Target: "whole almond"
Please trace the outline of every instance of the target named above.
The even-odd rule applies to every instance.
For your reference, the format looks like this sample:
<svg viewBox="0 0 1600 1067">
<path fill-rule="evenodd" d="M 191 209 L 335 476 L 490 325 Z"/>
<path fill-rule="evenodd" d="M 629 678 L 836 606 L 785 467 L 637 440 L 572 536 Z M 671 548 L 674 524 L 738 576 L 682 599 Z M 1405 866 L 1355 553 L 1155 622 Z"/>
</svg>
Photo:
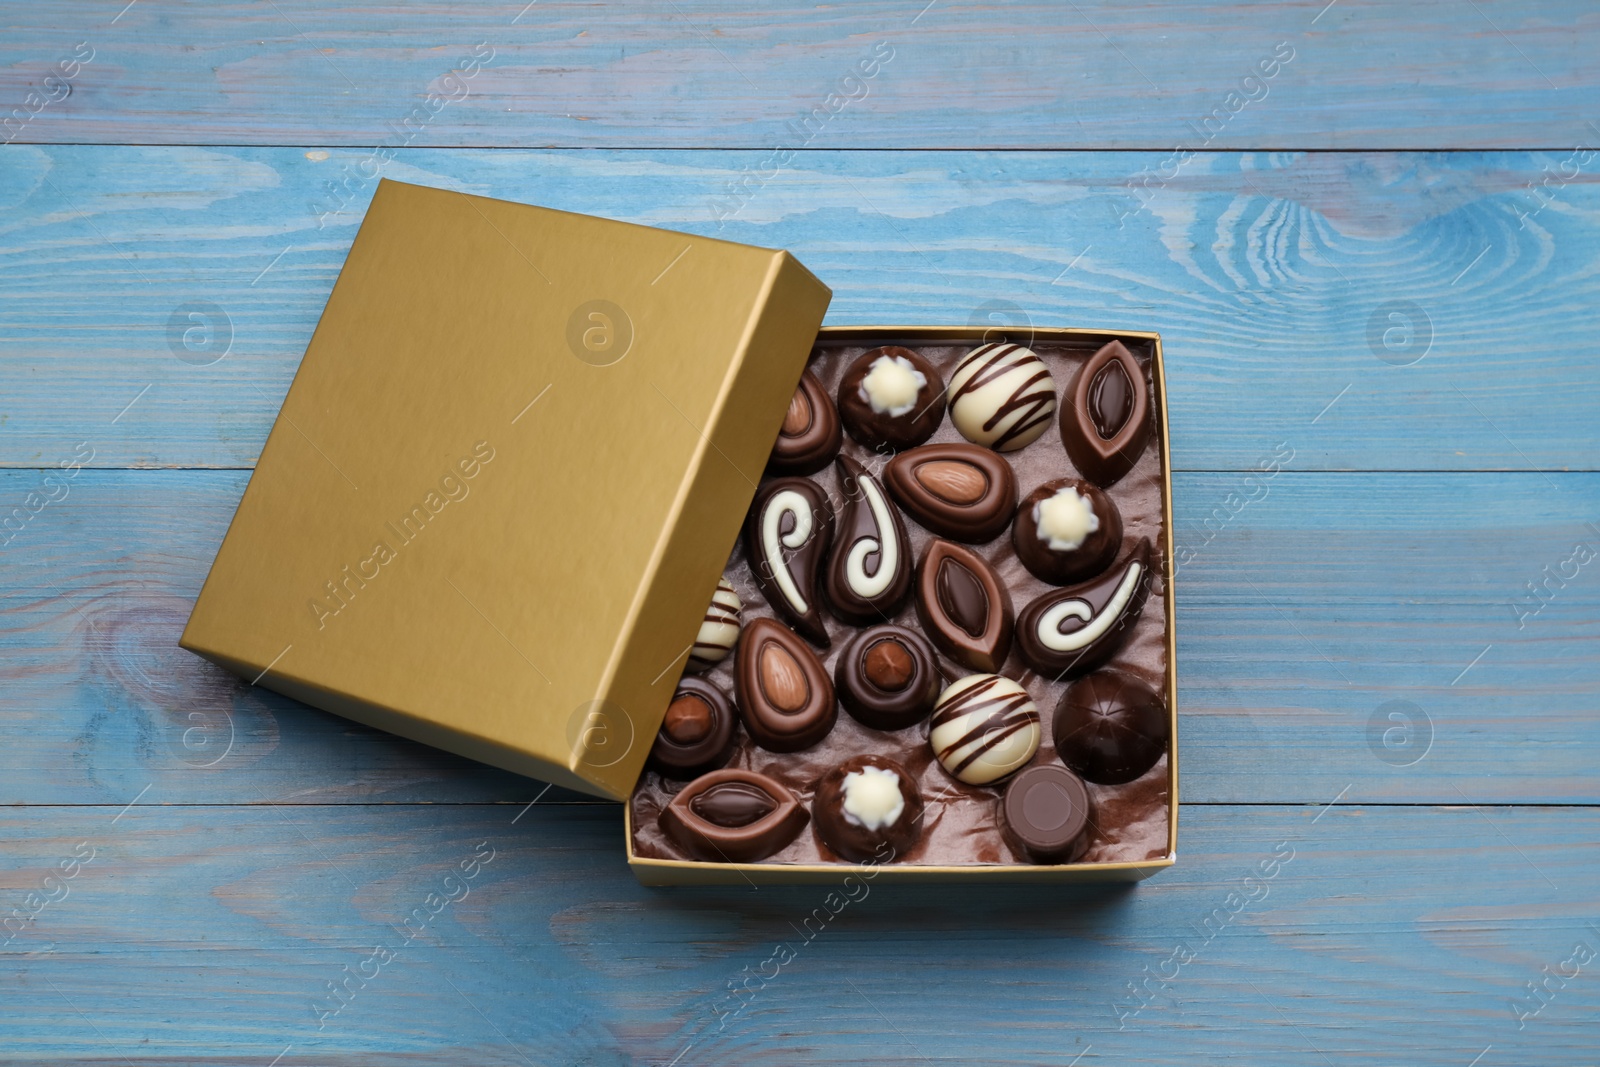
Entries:
<svg viewBox="0 0 1600 1067">
<path fill-rule="evenodd" d="M 810 401 L 803 387 L 796 390 L 792 397 L 783 421 L 781 431 L 784 436 L 796 436 L 808 429 L 812 421 L 812 413 Z"/>
<path fill-rule="evenodd" d="M 791 653 L 775 642 L 771 642 L 762 649 L 759 667 L 760 675 L 760 688 L 767 701 L 775 708 L 784 712 L 793 713 L 805 708 L 809 695 L 809 686 L 800 665 Z"/>
<path fill-rule="evenodd" d="M 982 498 L 987 489 L 987 479 L 982 471 L 969 464 L 953 460 L 934 460 L 916 467 L 913 473 L 917 481 L 932 494 L 950 503 L 961 505 L 971 504 Z"/>
</svg>

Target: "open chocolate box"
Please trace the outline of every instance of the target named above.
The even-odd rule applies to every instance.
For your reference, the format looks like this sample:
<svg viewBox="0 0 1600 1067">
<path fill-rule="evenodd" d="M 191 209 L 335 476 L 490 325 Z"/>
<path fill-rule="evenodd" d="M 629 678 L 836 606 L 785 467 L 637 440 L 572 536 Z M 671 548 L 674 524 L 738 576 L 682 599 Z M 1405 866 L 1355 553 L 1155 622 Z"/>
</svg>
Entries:
<svg viewBox="0 0 1600 1067">
<path fill-rule="evenodd" d="M 941 327 L 823 327 L 644 774 L 627 805 L 629 860 L 646 884 L 834 881 L 853 869 L 886 879 L 1142 880 L 1174 861 L 1176 840 L 1176 721 L 1168 463 L 1160 338 L 1153 333 Z M 905 393 L 871 404 L 874 372 Z M 873 777 L 886 784 L 882 808 L 872 808 Z M 772 698 L 773 682 L 806 695 Z M 854 806 L 847 783 L 868 790 Z"/>
<path fill-rule="evenodd" d="M 831 293 L 788 253 L 390 181 L 381 181 L 180 642 L 242 677 L 333 713 L 529 776 L 623 803 L 627 861 L 646 884 L 831 881 L 854 871 L 892 879 L 1138 880 L 1174 862 L 1177 789 L 1171 526 L 1161 345 L 1154 333 L 921 327 L 820 327 Z"/>
</svg>

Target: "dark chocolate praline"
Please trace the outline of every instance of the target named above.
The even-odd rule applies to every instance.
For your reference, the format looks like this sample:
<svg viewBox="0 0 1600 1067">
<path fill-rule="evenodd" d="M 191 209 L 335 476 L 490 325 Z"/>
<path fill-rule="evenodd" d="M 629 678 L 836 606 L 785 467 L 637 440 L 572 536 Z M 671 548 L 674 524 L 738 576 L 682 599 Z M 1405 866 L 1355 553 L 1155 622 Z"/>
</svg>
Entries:
<svg viewBox="0 0 1600 1067">
<path fill-rule="evenodd" d="M 731 701 L 719 686 L 703 678 L 688 675 L 680 680 L 648 757 L 649 766 L 666 777 L 683 780 L 693 778 L 725 765 L 732 756 L 736 742 L 735 722 L 737 713 Z"/>
<path fill-rule="evenodd" d="M 1087 579 L 1101 572 L 1113 562 L 1122 544 L 1123 524 L 1119 510 L 1104 491 L 1085 480 L 1066 478 L 1047 482 L 1025 496 L 1017 508 L 1012 530 L 1013 546 L 1018 558 L 1033 575 L 1051 584 L 1062 585 Z M 1095 530 L 1085 532 L 1075 544 L 1049 536 L 1053 529 L 1051 509 L 1080 508 L 1094 516 Z"/>
<path fill-rule="evenodd" d="M 1089 844 L 1089 829 L 1092 822 L 1092 801 L 1082 780 L 1071 771 L 1057 764 L 1043 764 L 1024 769 L 1011 781 L 999 803 L 997 812 L 1003 835 L 1015 853 L 1035 864 L 1065 864 L 1080 858 Z"/>
<path fill-rule="evenodd" d="M 815 832 L 823 844 L 844 859 L 860 862 L 891 862 L 904 856 L 921 838 L 924 804 L 915 781 L 901 764 L 882 756 L 866 755 L 854 757 L 823 775 L 817 784 L 812 801 L 812 819 Z"/>
<path fill-rule="evenodd" d="M 1015 620 L 1015 643 L 1020 656 L 1034 671 L 1054 679 L 1082 676 L 1109 661 L 1132 634 L 1151 588 L 1150 542 L 1142 537 L 1123 561 L 1093 580 L 1047 593 L 1027 605 Z"/>
<path fill-rule="evenodd" d="M 902 730 L 922 721 L 930 714 L 943 684 L 933 648 L 925 638 L 914 631 L 898 625 L 884 624 L 858 632 L 847 644 L 836 662 L 834 675 L 837 697 L 853 718 L 869 728 L 886 731 Z"/>
<path fill-rule="evenodd" d="M 944 379 L 930 361 L 915 351 L 899 346 L 885 346 L 863 353 L 845 372 L 838 391 L 838 411 L 846 429 L 859 444 L 876 451 L 898 451 L 921 445 L 940 427 L 946 408 Z"/>
<path fill-rule="evenodd" d="M 839 618 L 856 625 L 867 625 L 892 616 L 903 604 L 910 589 L 914 562 L 904 523 L 878 478 L 854 459 L 841 455 L 836 462 L 844 505 L 837 518 L 834 542 L 826 567 L 823 585 L 829 605 Z"/>
<path fill-rule="evenodd" d="M 1152 433 L 1151 404 L 1144 372 L 1137 360 L 1120 341 L 1110 341 L 1081 366 L 1068 384 L 1060 410 L 1059 425 L 1062 442 L 1069 457 L 1086 478 L 1104 487 L 1109 487 L 1131 470 L 1145 450 Z"/>
<path fill-rule="evenodd" d="M 1007 657 L 1013 638 L 1014 614 L 1008 589 L 993 568 L 974 551 L 948 541 L 933 539 L 925 547 L 917 569 L 915 606 L 923 631 L 943 653 L 975 672 L 999 672 Z"/>
<path fill-rule="evenodd" d="M 767 465 L 769 471 L 777 474 L 808 475 L 824 469 L 837 455 L 842 443 L 841 423 L 832 400 L 816 375 L 808 368 L 803 374 L 789 405 Z"/>
<path fill-rule="evenodd" d="M 1058 705 L 1053 722 L 1053 734 L 1057 752 L 1063 763 L 1089 781 L 1109 785 L 1130 782 L 1148 772 L 1166 750 L 1170 723 L 1162 698 L 1145 684 L 1125 674 L 1107 669 L 1079 679 L 1068 688 Z"/>
<path fill-rule="evenodd" d="M 703 860 L 729 862 L 753 862 L 775 853 L 793 841 L 808 821 L 807 812 L 787 786 L 768 776 L 749 770 L 725 768 L 700 776 L 678 793 L 661 811 L 657 822 L 670 839 L 692 857 Z"/>
<path fill-rule="evenodd" d="M 822 599 L 823 570 L 834 531 L 834 514 L 827 493 L 813 480 L 801 477 L 786 477 L 765 482 L 756 493 L 744 529 L 745 548 L 754 580 L 772 609 L 812 643 L 825 648 L 830 642 L 823 616 Z"/>
</svg>

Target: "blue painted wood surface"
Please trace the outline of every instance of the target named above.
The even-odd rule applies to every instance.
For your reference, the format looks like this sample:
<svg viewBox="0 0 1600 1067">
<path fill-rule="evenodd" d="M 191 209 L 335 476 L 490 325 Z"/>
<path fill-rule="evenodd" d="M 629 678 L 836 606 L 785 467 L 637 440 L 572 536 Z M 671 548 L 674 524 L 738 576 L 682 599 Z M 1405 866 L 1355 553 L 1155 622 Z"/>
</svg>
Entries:
<svg viewBox="0 0 1600 1067">
<path fill-rule="evenodd" d="M 0 382 L 0 515 L 26 513 L 0 546 L 0 1063 L 262 1064 L 1335 1063 L 1478 1065 L 1600 1062 L 1596 637 L 1600 637 L 1600 400 L 1593 309 L 1599 296 L 1596 14 L 1581 2 L 966 5 L 877 3 L 770 13 L 703 1 L 670 7 L 215 4 L 119 0 L 103 7 L 0 4 L 0 105 L 38 111 L 0 129 Z M 837 290 L 830 321 L 1098 325 L 1161 329 L 1168 343 L 1176 518 L 1183 802 L 1178 866 L 1132 890 L 881 888 L 822 921 L 815 889 L 644 891 L 623 868 L 618 809 L 534 784 L 356 726 L 239 683 L 175 648 L 175 640 L 372 190 L 361 163 L 397 122 L 410 137 L 384 175 L 792 249 Z M 894 51 L 777 175 L 761 179 L 763 161 L 880 40 Z M 1284 39 L 1295 55 L 1233 112 L 1226 94 Z M 1175 165 L 1170 150 L 1221 105 L 1209 152 Z M 1291 454 L 1281 475 L 1246 477 L 1263 459 Z M 449 103 L 403 127 L 431 91 Z M 799 946 L 792 964 L 769 964 L 778 942 Z"/>
</svg>

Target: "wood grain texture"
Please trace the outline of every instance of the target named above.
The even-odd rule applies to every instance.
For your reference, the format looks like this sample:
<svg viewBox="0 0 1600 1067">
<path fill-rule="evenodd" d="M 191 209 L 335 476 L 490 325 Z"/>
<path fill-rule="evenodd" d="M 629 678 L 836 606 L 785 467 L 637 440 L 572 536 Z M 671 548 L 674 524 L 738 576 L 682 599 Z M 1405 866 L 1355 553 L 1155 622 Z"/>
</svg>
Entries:
<svg viewBox="0 0 1600 1067">
<path fill-rule="evenodd" d="M 1600 803 L 1593 754 L 1600 722 L 1600 668 L 1591 652 L 1600 631 L 1600 562 L 1563 566 L 1581 541 L 1599 552 L 1600 474 L 1315 474 L 1286 471 L 1271 477 L 1194 473 L 1175 476 L 1182 802 L 1311 802 L 1345 790 L 1358 802 Z M 8 774 L 0 778 L 0 803 L 110 803 L 154 782 L 167 801 L 192 803 L 431 801 L 527 803 L 541 786 L 343 721 L 242 683 L 176 647 L 176 640 L 245 484 L 246 472 L 86 471 L 0 550 L 0 720 L 8 724 Z M 42 481 L 38 471 L 0 471 L 0 500 L 22 499 Z M 1555 575 L 1538 600 L 1525 587 Z"/>
<path fill-rule="evenodd" d="M 65 97 L 44 107 L 16 134 L 21 141 L 369 145 L 384 139 L 431 93 L 450 102 L 409 132 L 417 146 L 653 146 L 931 148 L 1171 148 L 1179 142 L 1216 148 L 1426 148 L 1566 146 L 1593 138 L 1600 65 L 1591 46 L 1598 15 L 1584 0 L 1480 0 L 1465 6 L 1418 0 L 1321 0 L 1252 4 L 1201 2 L 973 4 L 922 0 L 771 10 L 724 0 L 645 5 L 510 2 L 468 6 L 418 3 L 326 4 L 303 0 L 260 3 L 149 0 L 133 5 L 8 5 L 0 54 L 0 97 L 8 111 L 39 89 L 53 64 L 81 41 L 94 50 Z M 493 58 L 459 87 L 446 79 L 479 44 Z M 1293 57 L 1265 85 L 1243 81 L 1276 53 Z M 841 81 L 874 52 L 891 56 L 870 79 Z M 807 133 L 792 131 L 816 109 L 825 113 Z"/>
<path fill-rule="evenodd" d="M 1166 185 L 1131 192 L 1126 183 L 1162 156 L 1118 153 L 813 153 L 737 198 L 737 212 L 719 220 L 731 185 L 756 174 L 762 155 L 718 152 L 403 152 L 382 175 L 793 250 L 836 291 L 829 322 L 1049 324 L 1161 330 L 1167 346 L 1174 468 L 1182 470 L 1249 470 L 1287 441 L 1299 469 L 1595 469 L 1600 463 L 1600 379 L 1591 372 L 1600 348 L 1591 320 L 1600 292 L 1600 194 L 1576 157 L 1561 153 L 1204 155 Z M 0 153 L 0 263 L 8 282 L 0 294 L 0 466 L 48 466 L 86 440 L 98 466 L 251 466 L 321 311 L 375 182 L 357 180 L 366 151 L 10 146 Z M 328 183 L 356 176 L 337 197 Z"/>
<path fill-rule="evenodd" d="M 531 810 L 513 826 L 511 809 L 473 807 L 166 808 L 153 789 L 137 806 L 11 811 L 0 822 L 0 899 L 19 906 L 66 857 L 92 855 L 1 951 L 8 979 L 0 1042 L 10 1062 L 268 1064 L 404 1063 L 581 1064 L 812 1064 L 1174 1062 L 1238 1065 L 1324 1062 L 1462 1067 L 1492 1045 L 1482 1064 L 1579 1063 L 1591 1056 L 1600 984 L 1584 966 L 1520 1023 L 1514 1004 L 1540 1005 L 1526 990 L 1585 946 L 1600 952 L 1593 883 L 1600 872 L 1600 812 L 1583 808 L 1185 807 L 1181 864 L 1139 887 L 1092 890 L 864 885 L 828 887 L 653 891 L 635 885 L 620 859 L 620 810 L 608 804 Z M 353 974 L 342 1004 L 327 988 Z M 787 964 L 768 963 L 781 943 L 794 952 Z M 394 958 L 363 967 L 379 947 Z M 491 856 L 463 878 L 461 863 Z"/>
</svg>

